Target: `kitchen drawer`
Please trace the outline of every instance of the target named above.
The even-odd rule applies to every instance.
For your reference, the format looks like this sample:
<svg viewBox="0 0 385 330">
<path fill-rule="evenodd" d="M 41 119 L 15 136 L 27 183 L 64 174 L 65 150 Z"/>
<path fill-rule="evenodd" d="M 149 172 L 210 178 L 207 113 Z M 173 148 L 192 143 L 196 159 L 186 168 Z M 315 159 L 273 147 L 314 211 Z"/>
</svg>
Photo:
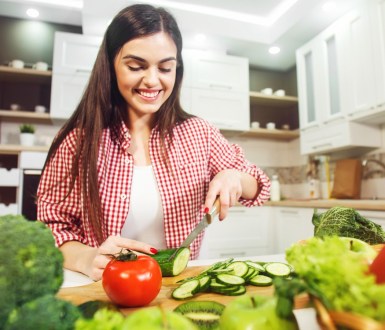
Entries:
<svg viewBox="0 0 385 330">
<path fill-rule="evenodd" d="M 18 205 L 16 204 L 11 204 L 7 205 L 3 204 L 0 203 L 0 216 L 10 214 L 18 214 Z"/>
<path fill-rule="evenodd" d="M 16 168 L 8 170 L 4 168 L 0 168 L 0 186 L 5 187 L 18 187 L 20 182 L 20 170 Z"/>
<path fill-rule="evenodd" d="M 379 127 L 366 125 L 354 122 L 342 121 L 344 122 L 329 123 L 326 125 L 301 130 L 300 135 L 300 142 L 301 154 L 311 154 L 341 150 L 353 147 L 365 147 L 376 148 L 381 147 L 381 131 Z"/>
<path fill-rule="evenodd" d="M 39 170 L 43 168 L 47 155 L 47 153 L 43 152 L 22 152 L 20 153 L 19 164 L 19 168 L 24 169 L 35 169 Z"/>
</svg>

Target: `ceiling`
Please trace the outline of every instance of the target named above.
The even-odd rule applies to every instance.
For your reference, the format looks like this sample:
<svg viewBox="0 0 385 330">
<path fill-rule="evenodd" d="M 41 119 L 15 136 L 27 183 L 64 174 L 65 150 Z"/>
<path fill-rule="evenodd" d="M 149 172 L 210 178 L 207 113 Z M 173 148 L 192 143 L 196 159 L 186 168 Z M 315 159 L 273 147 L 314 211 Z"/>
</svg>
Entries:
<svg viewBox="0 0 385 330">
<path fill-rule="evenodd" d="M 184 38 L 184 48 L 206 49 L 249 58 L 251 66 L 279 71 L 285 71 L 295 66 L 295 50 L 313 37 L 335 20 L 364 0 L 334 0 L 337 8 L 326 12 L 321 8 L 327 0 L 214 0 L 143 0 L 139 3 L 147 3 L 168 8 L 177 19 Z M 139 1 L 123 0 L 0 0 L 0 16 L 6 16 L 26 18 L 25 11 L 32 6 L 40 11 L 39 19 L 44 21 L 83 26 L 83 34 L 102 35 L 106 27 L 115 14 L 122 8 Z M 281 48 L 281 52 L 275 55 L 269 54 L 268 49 L 275 44 Z M 199 33 L 206 34 L 206 39 L 197 41 L 195 37 Z"/>
</svg>

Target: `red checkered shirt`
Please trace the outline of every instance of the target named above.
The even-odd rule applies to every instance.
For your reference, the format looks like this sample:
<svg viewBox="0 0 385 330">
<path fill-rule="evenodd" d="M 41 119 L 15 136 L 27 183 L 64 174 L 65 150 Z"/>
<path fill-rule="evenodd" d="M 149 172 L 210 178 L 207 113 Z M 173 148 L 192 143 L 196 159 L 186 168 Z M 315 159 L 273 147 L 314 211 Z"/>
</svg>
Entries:
<svg viewBox="0 0 385 330">
<path fill-rule="evenodd" d="M 258 182 L 261 192 L 252 200 L 239 199 L 240 203 L 246 206 L 262 205 L 269 198 L 270 182 L 262 170 L 245 159 L 241 147 L 228 142 L 219 131 L 203 119 L 192 118 L 174 127 L 174 139 L 169 152 L 169 163 L 174 173 L 170 175 L 162 158 L 159 135 L 156 130 L 152 130 L 149 143 L 150 156 L 161 197 L 164 215 L 164 228 L 167 248 L 178 247 L 197 224 L 203 216 L 203 206 L 210 180 L 220 171 L 226 169 L 234 169 L 251 174 Z M 96 239 L 86 220 L 87 214 L 83 214 L 81 204 L 80 183 L 78 179 L 69 197 L 64 198 L 68 192 L 70 169 L 76 146 L 76 135 L 73 131 L 64 139 L 55 156 L 45 170 L 41 178 L 38 190 L 38 219 L 44 222 L 51 228 L 58 246 L 68 241 L 77 241 L 93 247 L 98 246 Z M 134 160 L 128 149 L 131 139 L 128 129 L 123 123 L 118 131 L 109 128 L 103 131 L 98 161 L 98 179 L 104 220 L 107 224 L 108 235 L 120 235 L 130 207 L 130 195 Z M 192 259 L 197 259 L 203 236 L 202 232 L 190 246 Z"/>
</svg>

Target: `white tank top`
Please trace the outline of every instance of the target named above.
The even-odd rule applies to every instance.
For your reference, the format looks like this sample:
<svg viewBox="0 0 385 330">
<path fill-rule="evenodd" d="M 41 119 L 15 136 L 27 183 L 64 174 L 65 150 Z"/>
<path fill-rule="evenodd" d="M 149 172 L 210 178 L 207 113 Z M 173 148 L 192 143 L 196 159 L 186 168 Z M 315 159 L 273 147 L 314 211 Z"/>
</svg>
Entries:
<svg viewBox="0 0 385 330">
<path fill-rule="evenodd" d="M 157 249 L 166 249 L 166 244 L 164 230 L 163 212 L 160 194 L 157 185 L 156 179 L 151 165 L 147 166 L 134 166 L 133 176 L 130 201 L 129 212 L 126 220 L 121 231 L 121 236 L 150 244 Z"/>
</svg>

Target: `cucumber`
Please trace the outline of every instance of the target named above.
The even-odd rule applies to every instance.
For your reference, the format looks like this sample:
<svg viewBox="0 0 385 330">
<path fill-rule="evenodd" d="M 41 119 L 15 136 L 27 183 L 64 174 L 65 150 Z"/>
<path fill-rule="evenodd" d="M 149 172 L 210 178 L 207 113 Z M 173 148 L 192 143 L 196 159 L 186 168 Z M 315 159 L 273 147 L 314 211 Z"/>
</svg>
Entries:
<svg viewBox="0 0 385 330">
<path fill-rule="evenodd" d="M 232 270 L 232 274 L 240 277 L 244 277 L 247 273 L 249 269 L 249 267 L 245 262 L 239 261 L 234 261 L 226 268 Z"/>
<path fill-rule="evenodd" d="M 206 291 L 209 287 L 210 286 L 211 278 L 211 277 L 207 275 L 205 276 L 204 276 L 200 278 L 199 277 L 200 286 L 200 290 L 198 291 L 202 292 Z"/>
<path fill-rule="evenodd" d="M 171 277 L 176 276 L 180 274 L 184 271 L 187 266 L 189 260 L 190 254 L 190 249 L 183 247 L 177 248 L 161 250 L 156 254 L 150 256 L 157 261 L 161 269 L 163 277 Z"/>
<path fill-rule="evenodd" d="M 268 286 L 272 285 L 273 280 L 271 279 L 273 278 L 263 275 L 257 275 L 253 277 L 247 282 L 250 284 L 256 286 Z"/>
<path fill-rule="evenodd" d="M 260 272 L 265 272 L 265 268 L 259 263 L 251 261 L 247 261 L 245 262 L 249 267 L 253 267 L 253 268 L 258 270 Z"/>
<path fill-rule="evenodd" d="M 218 282 L 227 285 L 241 285 L 245 284 L 245 280 L 241 277 L 236 275 L 226 274 L 219 274 L 216 278 Z"/>
<path fill-rule="evenodd" d="M 291 268 L 288 264 L 277 262 L 269 262 L 264 265 L 265 270 L 267 274 L 272 276 L 275 277 L 286 277 L 290 275 L 291 273 Z"/>
<path fill-rule="evenodd" d="M 194 279 L 189 281 L 185 282 L 172 291 L 172 297 L 177 300 L 181 300 L 186 299 L 193 297 L 193 295 L 200 291 L 200 282 L 198 279 Z"/>
</svg>

